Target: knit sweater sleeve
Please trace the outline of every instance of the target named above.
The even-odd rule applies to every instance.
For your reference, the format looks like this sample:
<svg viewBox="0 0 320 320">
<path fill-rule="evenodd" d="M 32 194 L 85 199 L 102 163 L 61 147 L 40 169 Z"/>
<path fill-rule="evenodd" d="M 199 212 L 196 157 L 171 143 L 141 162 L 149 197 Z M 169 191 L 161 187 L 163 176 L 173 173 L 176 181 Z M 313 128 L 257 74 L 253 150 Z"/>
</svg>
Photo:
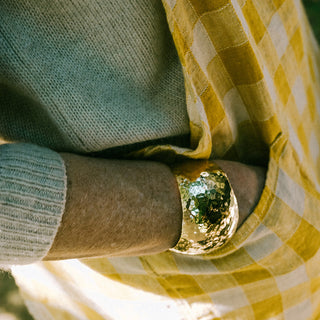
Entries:
<svg viewBox="0 0 320 320">
<path fill-rule="evenodd" d="M 16 144 L 6 144 L 0 146 L 0 264 L 28 264 L 42 259 L 50 248 L 58 228 L 64 210 L 66 194 L 66 178 L 64 162 L 59 154 L 49 149 L 30 144 L 18 143 Z"/>
</svg>

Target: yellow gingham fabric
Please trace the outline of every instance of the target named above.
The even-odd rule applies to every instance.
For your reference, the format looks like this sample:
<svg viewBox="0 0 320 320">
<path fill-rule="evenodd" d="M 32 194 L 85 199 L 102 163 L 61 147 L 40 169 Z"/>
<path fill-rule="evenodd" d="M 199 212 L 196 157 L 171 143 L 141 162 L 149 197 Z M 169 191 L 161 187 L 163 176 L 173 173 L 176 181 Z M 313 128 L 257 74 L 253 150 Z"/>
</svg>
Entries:
<svg viewBox="0 0 320 320">
<path fill-rule="evenodd" d="M 26 267 L 14 267 L 13 271 L 30 308 L 39 315 L 39 319 L 158 319 L 223 320 L 278 319 L 295 320 L 320 319 L 320 127 L 320 101 L 319 52 L 300 2 L 295 0 L 163 0 L 169 25 L 184 71 L 193 150 L 186 150 L 171 146 L 146 148 L 142 153 L 147 156 L 172 150 L 191 158 L 223 158 L 259 165 L 268 165 L 266 184 L 256 209 L 237 232 L 230 243 L 210 256 L 194 257 L 165 252 L 161 254 L 141 257 L 88 259 L 41 263 Z M 29 279 L 27 284 L 23 281 L 25 277 Z"/>
</svg>

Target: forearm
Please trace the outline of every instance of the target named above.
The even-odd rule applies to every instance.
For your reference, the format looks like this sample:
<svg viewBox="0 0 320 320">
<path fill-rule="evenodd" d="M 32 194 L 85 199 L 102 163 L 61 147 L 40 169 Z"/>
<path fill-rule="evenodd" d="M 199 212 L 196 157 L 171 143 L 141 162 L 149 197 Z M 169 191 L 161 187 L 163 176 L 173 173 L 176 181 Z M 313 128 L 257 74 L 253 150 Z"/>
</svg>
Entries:
<svg viewBox="0 0 320 320">
<path fill-rule="evenodd" d="M 181 207 L 179 193 L 174 176 L 168 167 L 159 163 L 147 161 L 128 161 L 99 159 L 67 154 L 62 154 L 67 169 L 68 185 L 66 206 L 60 227 L 50 250 L 45 259 L 63 259 L 107 255 L 111 256 L 149 254 L 163 251 L 175 245 L 179 238 L 181 227 Z"/>
<path fill-rule="evenodd" d="M 179 190 L 174 176 L 166 165 L 149 161 L 132 161 L 100 159 L 67 154 L 61 154 L 66 164 L 68 182 L 67 199 L 63 218 L 52 246 L 44 260 L 64 259 L 106 255 L 111 256 L 123 256 L 149 254 L 161 252 L 173 247 L 179 239 L 182 225 L 182 215 Z M 259 199 L 264 185 L 265 177 L 265 169 L 260 167 L 254 167 L 235 162 L 217 160 L 216 162 L 227 174 L 238 200 L 240 216 L 239 227 L 253 210 Z"/>
</svg>

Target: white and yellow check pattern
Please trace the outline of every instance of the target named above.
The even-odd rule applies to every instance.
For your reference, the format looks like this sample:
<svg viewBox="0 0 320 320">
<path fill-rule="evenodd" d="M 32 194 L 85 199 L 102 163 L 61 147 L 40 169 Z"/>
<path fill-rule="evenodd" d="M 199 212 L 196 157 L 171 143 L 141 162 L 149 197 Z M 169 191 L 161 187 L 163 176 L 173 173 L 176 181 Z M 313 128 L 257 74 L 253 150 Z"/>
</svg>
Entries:
<svg viewBox="0 0 320 320">
<path fill-rule="evenodd" d="M 183 256 L 169 252 L 145 257 L 91 259 L 41 263 L 33 266 L 13 269 L 18 282 L 22 273 L 30 272 L 28 283 L 19 283 L 30 309 L 40 311 L 40 319 L 160 319 L 221 320 L 280 319 L 293 320 L 320 319 L 320 106 L 319 52 L 300 2 L 296 0 L 163 0 L 169 25 L 184 71 L 193 150 L 184 150 L 173 147 L 149 147 L 142 152 L 146 155 L 172 150 L 193 158 L 222 158 L 260 165 L 268 163 L 267 181 L 259 204 L 228 245 L 210 256 L 197 257 Z"/>
</svg>

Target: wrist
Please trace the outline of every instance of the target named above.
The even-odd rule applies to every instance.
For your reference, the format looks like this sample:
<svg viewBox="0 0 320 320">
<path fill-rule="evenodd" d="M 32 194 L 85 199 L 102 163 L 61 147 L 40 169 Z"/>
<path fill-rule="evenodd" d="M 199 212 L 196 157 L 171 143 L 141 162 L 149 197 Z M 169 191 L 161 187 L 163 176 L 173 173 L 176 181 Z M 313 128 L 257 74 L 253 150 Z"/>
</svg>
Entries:
<svg viewBox="0 0 320 320">
<path fill-rule="evenodd" d="M 266 176 L 266 169 L 262 167 L 246 165 L 242 163 L 238 162 L 223 160 L 213 160 L 226 174 L 231 184 L 237 199 L 239 208 L 239 219 L 238 226 L 240 226 L 245 220 L 253 211 L 257 204 L 259 200 L 264 187 Z"/>
<path fill-rule="evenodd" d="M 181 236 L 177 245 L 171 249 L 172 251 L 185 254 L 196 255 L 210 253 L 227 243 L 233 235 L 237 227 L 238 217 L 238 208 L 237 201 L 228 179 L 224 172 L 212 161 L 202 160 L 189 160 L 175 165 L 172 169 L 176 177 L 180 192 L 183 215 L 182 230 Z"/>
</svg>

